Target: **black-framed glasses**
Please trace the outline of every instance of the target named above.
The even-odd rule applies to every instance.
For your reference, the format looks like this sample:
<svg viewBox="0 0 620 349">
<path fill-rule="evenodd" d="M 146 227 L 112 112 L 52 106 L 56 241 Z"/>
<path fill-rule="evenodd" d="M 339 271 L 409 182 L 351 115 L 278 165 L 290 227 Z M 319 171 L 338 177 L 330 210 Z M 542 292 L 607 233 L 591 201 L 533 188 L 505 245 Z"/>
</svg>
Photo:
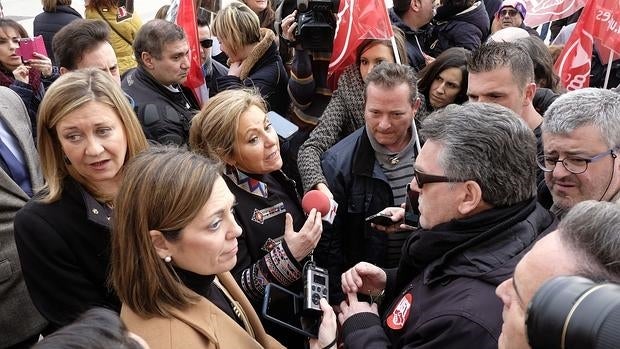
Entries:
<svg viewBox="0 0 620 349">
<path fill-rule="evenodd" d="M 617 157 L 614 151 L 617 147 L 617 146 L 586 159 L 575 157 L 566 157 L 563 159 L 559 159 L 556 157 L 543 155 L 537 157 L 537 164 L 540 169 L 545 172 L 553 172 L 558 162 L 561 162 L 566 170 L 574 174 L 580 174 L 586 172 L 588 168 L 588 164 L 604 158 L 609 155 L 611 155 L 613 159 Z"/>
<path fill-rule="evenodd" d="M 426 184 L 431 183 L 440 183 L 447 182 L 454 183 L 463 182 L 462 180 L 452 179 L 445 176 L 425 174 L 425 173 L 418 171 L 414 169 L 414 176 L 416 180 L 418 187 L 421 188 Z"/>
<path fill-rule="evenodd" d="M 205 40 L 201 40 L 200 43 L 201 47 L 205 48 L 211 48 L 213 43 L 213 40 L 211 39 L 203 39 Z"/>
<path fill-rule="evenodd" d="M 500 17 L 503 17 L 507 15 L 510 17 L 513 17 L 517 15 L 518 13 L 518 11 L 514 9 L 504 9 L 499 12 Z"/>
</svg>

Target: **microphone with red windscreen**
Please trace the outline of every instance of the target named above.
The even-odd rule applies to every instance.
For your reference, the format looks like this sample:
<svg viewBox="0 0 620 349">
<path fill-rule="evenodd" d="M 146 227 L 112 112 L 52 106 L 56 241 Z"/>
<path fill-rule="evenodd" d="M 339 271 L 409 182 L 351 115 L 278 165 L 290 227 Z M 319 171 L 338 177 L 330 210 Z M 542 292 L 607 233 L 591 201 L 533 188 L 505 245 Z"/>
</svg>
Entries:
<svg viewBox="0 0 620 349">
<path fill-rule="evenodd" d="M 334 200 L 330 200 L 324 193 L 318 190 L 309 190 L 304 196 L 302 200 L 302 208 L 307 215 L 313 208 L 320 212 L 322 216 L 322 220 L 329 222 L 331 224 L 335 218 L 338 205 Z"/>
</svg>

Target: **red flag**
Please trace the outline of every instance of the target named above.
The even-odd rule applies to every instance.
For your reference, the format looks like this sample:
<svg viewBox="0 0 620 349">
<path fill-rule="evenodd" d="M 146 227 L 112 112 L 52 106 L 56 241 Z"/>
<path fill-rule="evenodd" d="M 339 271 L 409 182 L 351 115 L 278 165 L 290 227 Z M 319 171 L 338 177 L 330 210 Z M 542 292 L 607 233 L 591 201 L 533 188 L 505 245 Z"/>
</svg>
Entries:
<svg viewBox="0 0 620 349">
<path fill-rule="evenodd" d="M 187 38 L 190 50 L 190 66 L 186 80 L 183 85 L 191 89 L 200 105 L 204 104 L 208 98 L 208 95 L 204 77 L 201 67 L 200 52 L 201 49 L 199 44 L 195 9 L 193 0 L 180 0 L 176 20 L 176 24 L 183 28 Z"/>
<path fill-rule="evenodd" d="M 333 43 L 333 49 L 328 73 L 331 86 L 335 86 L 339 75 L 346 67 L 355 62 L 355 51 L 364 39 L 384 39 L 388 40 L 393 36 L 393 32 L 384 0 L 341 0 L 338 15 L 338 23 Z"/>
<path fill-rule="evenodd" d="M 561 19 L 571 15 L 581 8 L 585 6 L 587 0 L 523 0 L 526 6 L 527 14 L 524 21 L 526 25 L 533 27 L 555 20 Z"/>
<path fill-rule="evenodd" d="M 589 86 L 593 45 L 595 39 L 599 40 L 603 46 L 620 53 L 620 3 L 616 0 L 590 0 L 587 4 L 569 39 L 555 64 L 555 69 L 560 76 L 562 83 L 569 91 Z"/>
</svg>

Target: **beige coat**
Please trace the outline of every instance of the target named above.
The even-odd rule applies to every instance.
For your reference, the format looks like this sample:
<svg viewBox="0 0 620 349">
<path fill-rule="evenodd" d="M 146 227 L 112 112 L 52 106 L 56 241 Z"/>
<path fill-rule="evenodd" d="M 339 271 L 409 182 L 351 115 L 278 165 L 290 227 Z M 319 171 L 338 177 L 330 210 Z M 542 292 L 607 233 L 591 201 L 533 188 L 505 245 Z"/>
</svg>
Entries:
<svg viewBox="0 0 620 349">
<path fill-rule="evenodd" d="M 225 273 L 216 275 L 222 285 L 241 306 L 246 314 L 257 339 L 252 338 L 238 323 L 215 305 L 205 298 L 201 298 L 199 303 L 191 306 L 184 310 L 175 310 L 172 318 L 142 318 L 125 305 L 121 309 L 121 317 L 129 330 L 144 338 L 152 349 L 181 349 L 190 348 L 194 349 L 211 348 L 285 348 L 279 343 L 266 333 L 258 316 L 230 273 Z"/>
</svg>

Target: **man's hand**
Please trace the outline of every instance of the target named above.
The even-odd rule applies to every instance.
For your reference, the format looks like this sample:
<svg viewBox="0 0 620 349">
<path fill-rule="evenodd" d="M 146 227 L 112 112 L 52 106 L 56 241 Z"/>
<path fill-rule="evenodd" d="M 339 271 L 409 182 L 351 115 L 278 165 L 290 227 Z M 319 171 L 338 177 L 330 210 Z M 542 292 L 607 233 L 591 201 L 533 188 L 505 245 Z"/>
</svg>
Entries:
<svg viewBox="0 0 620 349">
<path fill-rule="evenodd" d="M 404 207 L 388 207 L 381 211 L 381 213 L 388 215 L 394 223 L 394 224 L 387 226 L 380 225 L 371 223 L 371 227 L 375 229 L 386 233 L 390 233 L 406 231 L 414 230 L 416 228 L 403 223 L 406 215 Z"/>
<path fill-rule="evenodd" d="M 336 348 L 336 344 L 335 340 L 337 335 L 337 329 L 336 316 L 332 308 L 329 304 L 325 298 L 320 298 L 320 305 L 323 312 L 322 318 L 318 333 L 318 339 L 309 339 L 310 349 L 320 349 L 325 348 L 332 343 L 334 344 L 328 348 Z"/>
<path fill-rule="evenodd" d="M 365 262 L 360 262 L 344 273 L 341 276 L 342 289 L 344 293 L 378 294 L 384 290 L 386 285 L 387 276 L 384 270 L 372 264 Z"/>
<path fill-rule="evenodd" d="M 341 302 L 340 306 L 341 312 L 338 316 L 338 320 L 342 326 L 346 320 L 352 316 L 356 314 L 366 312 L 374 314 L 378 316 L 378 311 L 376 303 L 370 304 L 366 302 L 360 302 L 357 297 L 357 293 L 347 293 L 347 301 Z"/>
</svg>

